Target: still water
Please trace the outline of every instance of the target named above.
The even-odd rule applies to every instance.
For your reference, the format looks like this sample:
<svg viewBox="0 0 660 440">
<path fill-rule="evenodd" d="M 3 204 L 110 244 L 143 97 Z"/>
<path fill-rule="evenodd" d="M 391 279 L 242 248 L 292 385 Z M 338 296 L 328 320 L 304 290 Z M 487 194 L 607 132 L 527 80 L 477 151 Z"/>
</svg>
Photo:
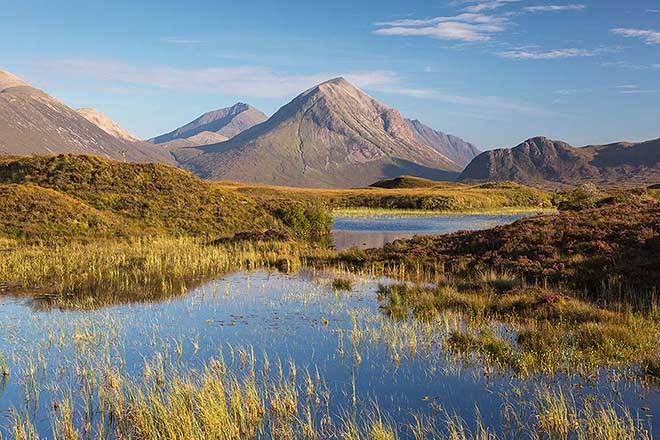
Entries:
<svg viewBox="0 0 660 440">
<path fill-rule="evenodd" d="M 450 233 L 462 230 L 480 230 L 514 222 L 518 219 L 535 215 L 532 213 L 513 213 L 509 214 L 481 214 L 459 215 L 409 215 L 395 216 L 391 215 L 357 216 L 336 216 L 333 227 L 333 238 L 335 247 L 339 250 L 355 247 L 364 249 L 369 248 L 378 248 L 398 239 L 404 239 L 411 238 L 416 235 L 433 235 Z"/>
<path fill-rule="evenodd" d="M 320 379 L 316 388 L 323 389 L 325 411 L 338 419 L 355 413 L 359 419 L 375 408 L 401 428 L 401 439 L 410 438 L 410 431 L 402 426 L 414 421 L 415 416 L 431 417 L 440 427 L 447 413 L 455 413 L 474 423 L 477 408 L 484 424 L 506 433 L 502 410 L 507 403 L 524 401 L 540 384 L 556 387 L 565 382 L 578 385 L 578 399 L 607 399 L 624 404 L 635 413 L 644 407 L 646 416 L 660 417 L 660 394 L 657 387 L 646 387 L 638 383 L 611 381 L 609 373 L 603 373 L 598 379 L 533 377 L 521 380 L 508 372 L 485 371 L 478 362 L 454 358 L 444 345 L 448 332 L 465 324 L 460 316 L 449 314 L 443 318 L 443 325 L 429 326 L 415 321 L 395 322 L 381 313 L 376 293 L 379 282 L 388 283 L 387 279 L 357 278 L 351 292 L 335 292 L 330 285 L 336 274 L 303 272 L 294 274 L 261 271 L 236 273 L 191 290 L 183 296 L 156 303 L 127 304 L 87 312 L 43 309 L 40 304 L 24 298 L 0 297 L 0 352 L 8 364 L 11 375 L 0 382 L 0 432 L 3 438 L 11 438 L 11 409 L 27 414 L 43 437 L 49 438 L 54 410 L 51 402 L 71 395 L 76 403 L 77 422 L 90 404 L 80 397 L 85 367 L 107 363 L 139 382 L 145 371 L 145 363 L 159 354 L 182 370 L 202 369 L 213 358 L 224 357 L 229 369 L 240 373 L 245 367 L 235 354 L 241 350 L 254 355 L 256 371 L 261 371 L 266 356 L 272 367 L 280 362 L 288 372 L 290 363 L 296 364 L 298 382 L 302 388 L 306 372 Z M 499 330 L 505 337 L 509 330 L 503 325 Z"/>
</svg>

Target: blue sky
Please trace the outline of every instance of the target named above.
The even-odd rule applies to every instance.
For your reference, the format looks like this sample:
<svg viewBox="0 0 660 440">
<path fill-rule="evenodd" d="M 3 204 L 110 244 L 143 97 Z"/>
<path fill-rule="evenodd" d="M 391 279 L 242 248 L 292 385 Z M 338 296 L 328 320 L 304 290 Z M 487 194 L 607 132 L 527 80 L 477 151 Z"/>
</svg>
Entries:
<svg viewBox="0 0 660 440">
<path fill-rule="evenodd" d="M 209 110 L 245 101 L 270 114 L 307 87 L 341 74 L 381 101 L 437 129 L 458 135 L 484 148 L 512 146 L 531 136 L 543 135 L 578 145 L 625 140 L 642 140 L 660 137 L 660 0 L 542 0 L 352 1 L 346 0 L 230 1 L 65 1 L 3 0 L 0 33 L 1 67 L 15 73 L 73 107 L 95 107 L 138 136 L 149 137 L 166 132 Z"/>
</svg>

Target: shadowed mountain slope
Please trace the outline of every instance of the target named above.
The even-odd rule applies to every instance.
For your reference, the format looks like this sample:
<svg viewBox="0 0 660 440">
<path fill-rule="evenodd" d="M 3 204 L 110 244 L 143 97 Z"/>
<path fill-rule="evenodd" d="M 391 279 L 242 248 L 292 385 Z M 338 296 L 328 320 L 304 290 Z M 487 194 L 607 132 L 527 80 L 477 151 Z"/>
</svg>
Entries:
<svg viewBox="0 0 660 440">
<path fill-rule="evenodd" d="M 465 141 L 458 137 L 435 130 L 425 125 L 418 120 L 411 120 L 407 119 L 406 121 L 410 127 L 418 141 L 427 144 L 462 167 L 468 165 L 481 151 L 474 145 Z"/>
<path fill-rule="evenodd" d="M 660 139 L 638 143 L 629 143 L 623 142 L 604 145 L 595 145 L 577 148 L 563 142 L 551 140 L 544 137 L 537 137 L 528 140 L 512 149 L 501 149 L 484 152 L 472 161 L 459 177 L 460 181 L 490 181 L 511 180 L 526 184 L 553 187 L 573 186 L 585 182 L 590 182 L 600 186 L 639 186 L 660 182 Z"/>
</svg>

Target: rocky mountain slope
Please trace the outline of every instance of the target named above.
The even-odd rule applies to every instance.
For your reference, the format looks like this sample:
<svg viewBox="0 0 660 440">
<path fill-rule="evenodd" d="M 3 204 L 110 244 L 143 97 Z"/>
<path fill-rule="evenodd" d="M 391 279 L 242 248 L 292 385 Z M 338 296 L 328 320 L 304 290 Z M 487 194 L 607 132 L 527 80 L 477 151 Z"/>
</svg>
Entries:
<svg viewBox="0 0 660 440">
<path fill-rule="evenodd" d="M 178 147 L 211 144 L 221 142 L 235 136 L 243 131 L 269 119 L 264 113 L 245 103 L 238 103 L 233 106 L 208 112 L 191 122 L 168 133 L 148 140 L 155 144 L 166 144 L 171 147 Z"/>
<path fill-rule="evenodd" d="M 173 151 L 181 165 L 206 178 L 294 186 L 323 187 L 342 187 L 365 186 L 378 180 L 405 174 L 437 179 L 454 179 L 462 167 L 431 147 L 419 141 L 399 112 L 384 105 L 341 78 L 337 78 L 307 90 L 281 109 L 268 120 L 245 131 L 226 142 L 190 149 Z"/>
<path fill-rule="evenodd" d="M 660 139 L 637 143 L 622 142 L 605 145 L 595 145 L 576 148 L 564 142 L 551 140 L 544 137 L 537 137 L 528 140 L 512 149 L 501 149 L 484 152 L 472 161 L 459 177 L 459 181 L 494 181 L 511 180 L 526 184 L 553 187 L 573 186 L 583 182 L 590 182 L 600 186 L 637 186 L 651 184 L 660 182 Z"/>
<path fill-rule="evenodd" d="M 418 141 L 429 145 L 462 167 L 467 165 L 477 156 L 482 152 L 474 145 L 458 137 L 440 132 L 425 125 L 418 120 L 413 120 L 405 119 Z"/>
<path fill-rule="evenodd" d="M 23 155 L 51 153 L 72 153 L 98 155 L 114 159 L 138 162 L 151 162 L 174 163 L 173 159 L 166 149 L 143 142 L 133 142 L 111 134 L 61 102 L 6 71 L 0 70 L 0 154 Z"/>
<path fill-rule="evenodd" d="M 118 124 L 102 113 L 94 109 L 88 108 L 83 108 L 76 111 L 88 120 L 93 123 L 106 132 L 118 138 L 134 142 L 139 142 L 140 138 L 132 134 L 123 128 Z"/>
</svg>

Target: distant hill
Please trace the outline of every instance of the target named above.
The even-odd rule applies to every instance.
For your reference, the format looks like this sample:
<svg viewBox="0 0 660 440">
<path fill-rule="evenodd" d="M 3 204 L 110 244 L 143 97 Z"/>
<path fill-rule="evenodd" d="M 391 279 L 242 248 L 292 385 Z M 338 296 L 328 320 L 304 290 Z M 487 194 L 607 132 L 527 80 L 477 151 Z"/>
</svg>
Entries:
<svg viewBox="0 0 660 440">
<path fill-rule="evenodd" d="M 219 143 L 228 140 L 228 138 L 214 132 L 204 131 L 187 138 L 179 138 L 168 141 L 158 145 L 171 150 L 189 147 Z"/>
<path fill-rule="evenodd" d="M 238 103 L 230 107 L 220 109 L 206 113 L 193 121 L 166 134 L 150 139 L 149 142 L 156 144 L 167 144 L 171 147 L 177 147 L 212 144 L 224 141 L 268 119 L 264 113 L 245 103 Z"/>
<path fill-rule="evenodd" d="M 384 105 L 341 78 L 337 78 L 307 90 L 281 109 L 264 123 L 255 126 L 222 143 L 190 149 L 176 150 L 174 154 L 182 166 L 205 178 L 234 180 L 251 183 L 262 183 L 302 187 L 342 187 L 365 186 L 378 180 L 406 174 L 436 179 L 455 179 L 462 167 L 427 144 L 420 142 L 399 112 Z"/>
<path fill-rule="evenodd" d="M 428 179 L 412 176 L 403 175 L 392 179 L 381 180 L 370 185 L 370 187 L 376 188 L 395 189 L 424 188 L 431 188 L 438 185 L 440 182 Z"/>
<path fill-rule="evenodd" d="M 133 135 L 123 128 L 118 124 L 102 113 L 94 109 L 88 108 L 83 108 L 76 111 L 88 120 L 93 123 L 106 132 L 114 136 L 128 141 L 137 142 L 141 141 L 138 137 Z"/>
<path fill-rule="evenodd" d="M 462 167 L 468 165 L 481 151 L 474 145 L 458 137 L 435 130 L 425 125 L 418 120 L 412 120 L 406 119 L 417 140 L 430 146 Z"/>
<path fill-rule="evenodd" d="M 638 143 L 621 142 L 605 145 L 595 145 L 576 148 L 564 142 L 551 140 L 544 137 L 537 137 L 528 140 L 512 149 L 501 149 L 483 152 L 470 163 L 459 177 L 459 181 L 490 181 L 511 180 L 526 184 L 550 187 L 560 187 L 573 186 L 585 182 L 590 182 L 600 186 L 641 186 L 660 182 L 660 139 Z"/>
<path fill-rule="evenodd" d="M 138 162 L 158 162 L 174 164 L 174 160 L 167 150 L 144 142 L 131 140 L 109 133 L 107 125 L 103 128 L 44 92 L 33 87 L 19 78 L 0 69 L 0 154 L 15 154 L 19 155 L 40 154 L 69 153 L 97 155 L 119 160 Z"/>
</svg>

